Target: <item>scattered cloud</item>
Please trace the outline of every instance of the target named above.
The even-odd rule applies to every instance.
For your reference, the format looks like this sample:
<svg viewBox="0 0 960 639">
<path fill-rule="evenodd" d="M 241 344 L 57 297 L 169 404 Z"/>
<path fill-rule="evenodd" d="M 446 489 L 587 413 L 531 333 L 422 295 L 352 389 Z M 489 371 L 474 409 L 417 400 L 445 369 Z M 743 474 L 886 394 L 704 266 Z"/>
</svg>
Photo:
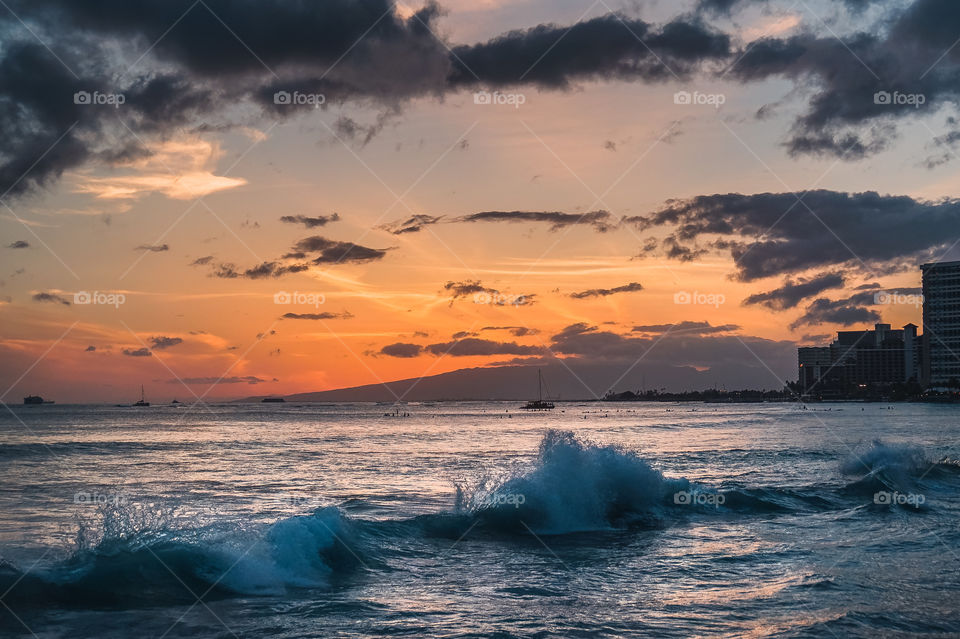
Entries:
<svg viewBox="0 0 960 639">
<path fill-rule="evenodd" d="M 796 280 L 786 279 L 781 287 L 765 292 L 754 294 L 748 297 L 743 301 L 743 305 L 762 305 L 773 310 L 781 311 L 793 308 L 806 299 L 830 289 L 841 288 L 846 283 L 841 273 L 822 273 L 810 278 Z"/>
<path fill-rule="evenodd" d="M 168 244 L 164 243 L 159 245 L 143 245 L 137 246 L 134 250 L 142 251 L 155 252 L 165 252 L 170 250 Z"/>
<path fill-rule="evenodd" d="M 593 297 L 605 297 L 621 293 L 642 291 L 643 287 L 640 283 L 632 282 L 631 283 L 613 288 L 605 289 L 600 288 L 596 289 L 591 289 L 579 292 L 571 293 L 570 297 L 576 299 L 585 299 Z"/>
<path fill-rule="evenodd" d="M 336 212 L 328 216 L 321 215 L 312 217 L 303 215 L 287 215 L 280 218 L 281 222 L 292 224 L 300 224 L 308 228 L 323 227 L 330 223 L 338 221 L 342 218 Z"/>
<path fill-rule="evenodd" d="M 183 342 L 182 338 L 176 337 L 157 336 L 157 337 L 148 338 L 152 345 L 153 349 L 158 350 L 163 350 L 180 344 Z"/>
<path fill-rule="evenodd" d="M 32 299 L 37 302 L 43 302 L 56 303 L 68 306 L 71 306 L 71 301 L 58 293 L 50 292 L 37 292 L 32 295 Z"/>
<path fill-rule="evenodd" d="M 310 313 L 300 314 L 291 312 L 283 315 L 282 318 L 288 319 L 307 320 L 322 320 L 345 319 L 351 319 L 354 317 L 350 312 L 336 313 L 331 312 L 315 313 Z"/>
<path fill-rule="evenodd" d="M 734 324 L 729 324 L 714 326 L 706 321 L 682 321 L 672 324 L 641 325 L 632 327 L 632 332 L 652 334 L 691 335 L 706 335 L 739 331 L 741 326 Z"/>
</svg>

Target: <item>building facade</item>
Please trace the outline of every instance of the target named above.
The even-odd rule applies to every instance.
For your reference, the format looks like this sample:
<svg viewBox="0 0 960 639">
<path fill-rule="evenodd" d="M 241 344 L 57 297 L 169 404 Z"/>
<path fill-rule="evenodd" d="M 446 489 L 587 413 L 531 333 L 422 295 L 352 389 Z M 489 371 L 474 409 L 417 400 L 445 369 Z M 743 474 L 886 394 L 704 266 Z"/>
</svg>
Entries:
<svg viewBox="0 0 960 639">
<path fill-rule="evenodd" d="M 876 324 L 873 330 L 851 331 L 840 331 L 832 344 L 826 347 L 807 347 L 798 349 L 799 384 L 801 393 L 808 397 L 831 398 L 849 397 L 872 390 L 881 390 L 897 384 L 919 381 L 922 359 L 921 344 L 916 325 L 908 324 L 901 329 L 892 329 L 889 324 Z"/>
<path fill-rule="evenodd" d="M 921 266 L 923 299 L 923 383 L 930 388 L 946 387 L 960 379 L 960 261 L 925 264 Z"/>
</svg>

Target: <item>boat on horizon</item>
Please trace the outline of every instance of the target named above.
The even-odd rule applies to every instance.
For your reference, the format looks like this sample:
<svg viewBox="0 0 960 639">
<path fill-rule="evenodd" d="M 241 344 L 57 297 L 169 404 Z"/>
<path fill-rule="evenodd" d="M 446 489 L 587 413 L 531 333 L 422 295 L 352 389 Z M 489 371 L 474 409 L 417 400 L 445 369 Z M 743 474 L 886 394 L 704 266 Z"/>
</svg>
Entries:
<svg viewBox="0 0 960 639">
<path fill-rule="evenodd" d="M 35 396 L 31 395 L 23 398 L 23 403 L 26 405 L 54 404 L 56 402 L 48 400 L 44 400 L 41 396 Z"/>
<path fill-rule="evenodd" d="M 144 392 L 144 388 L 141 384 L 141 396 L 140 400 L 131 405 L 134 407 L 149 407 L 150 403 L 145 401 Z"/>
<path fill-rule="evenodd" d="M 260 403 L 285 403 L 285 399 L 282 397 L 268 397 L 262 399 Z"/>
<path fill-rule="evenodd" d="M 551 402 L 543 400 L 543 382 L 541 369 L 538 369 L 538 399 L 529 401 L 524 405 L 519 408 L 525 410 L 532 410 L 543 411 L 555 409 L 555 405 Z"/>
</svg>

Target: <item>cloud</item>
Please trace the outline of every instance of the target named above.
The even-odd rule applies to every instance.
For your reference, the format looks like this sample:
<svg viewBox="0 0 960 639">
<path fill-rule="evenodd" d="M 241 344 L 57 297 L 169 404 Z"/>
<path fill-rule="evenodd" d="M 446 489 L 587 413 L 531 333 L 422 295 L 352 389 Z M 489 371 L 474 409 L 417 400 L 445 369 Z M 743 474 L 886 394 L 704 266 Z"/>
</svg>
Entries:
<svg viewBox="0 0 960 639">
<path fill-rule="evenodd" d="M 94 352 L 97 350 L 96 346 L 92 345 L 90 345 L 86 347 L 85 352 Z"/>
<path fill-rule="evenodd" d="M 275 378 L 269 380 L 260 378 L 256 376 L 232 376 L 228 377 L 192 377 L 181 379 L 171 379 L 166 382 L 170 384 L 184 383 L 190 385 L 240 384 L 244 384 L 253 385 L 280 381 Z"/>
<path fill-rule="evenodd" d="M 93 194 L 97 199 L 117 200 L 138 199 L 154 193 L 160 193 L 171 199 L 189 200 L 245 185 L 247 180 L 215 175 L 212 171 L 222 154 L 217 144 L 206 140 L 187 138 L 161 141 L 153 146 L 150 151 L 126 157 L 121 161 L 111 155 L 107 164 L 121 164 L 121 169 L 116 169 L 107 177 L 97 177 L 84 173 L 79 175 L 76 192 Z"/>
<path fill-rule="evenodd" d="M 378 228 L 385 230 L 391 234 L 398 235 L 409 233 L 415 233 L 430 225 L 437 224 L 444 216 L 433 216 L 422 214 L 417 214 L 404 219 L 382 225 Z"/>
<path fill-rule="evenodd" d="M 422 354 L 457 357 L 507 355 L 539 355 L 544 353 L 543 347 L 521 345 L 514 342 L 501 342 L 470 337 L 462 339 L 423 346 L 405 343 L 397 343 L 385 346 L 378 353 L 383 355 L 400 358 L 412 358 Z"/>
<path fill-rule="evenodd" d="M 29 248 L 29 243 L 24 240 L 16 240 L 7 246 L 7 248 L 16 249 Z"/>
<path fill-rule="evenodd" d="M 183 342 L 182 338 L 174 337 L 156 336 L 158 337 L 151 337 L 149 341 L 150 341 L 154 350 L 163 350 L 180 344 Z"/>
<path fill-rule="evenodd" d="M 606 211 L 600 210 L 580 214 L 556 212 L 504 211 L 485 211 L 454 218 L 452 222 L 468 223 L 481 222 L 510 222 L 514 223 L 533 222 L 550 224 L 550 230 L 555 231 L 575 225 L 582 225 L 591 226 L 599 232 L 606 232 L 615 227 L 616 223 L 611 214 Z"/>
<path fill-rule="evenodd" d="M 213 260 L 215 256 L 210 255 L 206 256 L 203 256 L 196 259 L 189 264 L 192 266 L 206 265 L 210 264 Z"/>
<path fill-rule="evenodd" d="M 142 347 L 144 348 L 132 349 L 126 349 L 126 348 L 122 350 L 123 355 L 134 357 L 145 357 L 153 355 L 148 348 Z"/>
<path fill-rule="evenodd" d="M 870 324 L 882 321 L 879 312 L 866 307 L 876 304 L 874 292 L 867 291 L 858 293 L 845 299 L 833 300 L 825 298 L 818 298 L 809 305 L 801 316 L 790 325 L 791 330 L 804 326 L 813 326 L 827 323 L 847 326 L 866 323 Z"/>
<path fill-rule="evenodd" d="M 956 79 L 960 66 L 960 58 L 952 49 L 960 19 L 960 5 L 945 0 L 916 0 L 892 7 L 882 27 L 841 35 L 829 31 L 820 35 L 808 32 L 785 38 L 762 38 L 747 45 L 728 75 L 745 83 L 776 77 L 790 79 L 795 85 L 813 88 L 806 110 L 795 122 L 787 147 L 792 154 L 829 155 L 856 159 L 883 150 L 894 136 L 894 121 L 921 117 L 944 105 L 954 104 L 960 95 Z M 895 99 L 895 94 L 902 96 L 922 96 L 922 104 Z M 865 6 L 867 1 L 847 1 L 849 7 Z M 889 96 L 890 100 L 874 98 L 877 94 Z"/>
<path fill-rule="evenodd" d="M 841 273 L 822 273 L 810 278 L 794 281 L 789 279 L 785 280 L 782 286 L 770 291 L 754 294 L 748 297 L 743 301 L 743 305 L 762 305 L 773 310 L 785 310 L 796 307 L 802 301 L 829 289 L 840 288 L 846 283 Z"/>
<path fill-rule="evenodd" d="M 626 218 L 625 222 L 642 228 L 665 227 L 673 229 L 667 240 L 694 252 L 727 252 L 735 260 L 737 279 L 748 281 L 779 275 L 792 275 L 811 269 L 839 267 L 871 273 L 875 270 L 885 272 L 915 267 L 917 262 L 932 259 L 948 248 L 960 224 L 960 201 L 947 199 L 934 202 L 903 196 L 883 195 L 870 191 L 859 193 L 814 190 L 806 193 L 800 205 L 794 193 L 718 194 L 668 201 L 665 207 L 649 215 Z"/>
<path fill-rule="evenodd" d="M 576 299 L 585 299 L 593 297 L 605 297 L 620 293 L 631 292 L 637 292 L 643 290 L 643 287 L 640 283 L 633 282 L 624 285 L 608 289 L 591 289 L 580 292 L 571 293 L 569 297 Z"/>
<path fill-rule="evenodd" d="M 688 335 L 706 335 L 718 333 L 725 333 L 739 331 L 741 327 L 735 324 L 729 324 L 714 326 L 706 321 L 682 321 L 672 324 L 641 325 L 632 327 L 632 332 L 653 334 Z"/>
<path fill-rule="evenodd" d="M 379 353 L 386 356 L 400 358 L 413 358 L 418 356 L 422 353 L 423 347 L 419 345 L 410 343 L 395 343 L 382 347 Z"/>
<path fill-rule="evenodd" d="M 551 337 L 550 351 L 564 357 L 568 363 L 587 362 L 618 363 L 628 368 L 641 359 L 646 366 L 682 367 L 689 366 L 705 369 L 734 365 L 757 369 L 761 377 L 766 368 L 761 362 L 776 363 L 795 361 L 796 349 L 794 342 L 769 340 L 750 336 L 730 335 L 698 335 L 694 333 L 672 333 L 644 336 L 622 335 L 583 323 L 578 323 L 569 326 Z"/>
<path fill-rule="evenodd" d="M 538 329 L 522 326 L 488 326 L 480 329 L 482 331 L 509 331 L 513 336 L 520 337 L 531 335 L 536 335 L 542 332 Z"/>
<path fill-rule="evenodd" d="M 471 297 L 476 304 L 491 304 L 497 306 L 511 305 L 516 306 L 531 305 L 535 303 L 536 294 L 516 295 L 501 292 L 497 290 L 483 285 L 481 281 L 466 280 L 459 282 L 449 281 L 444 284 L 443 290 L 451 295 L 451 305 L 458 299 Z"/>
<path fill-rule="evenodd" d="M 729 37 L 695 21 L 676 20 L 658 28 L 643 21 L 611 13 L 603 16 L 581 21 L 568 27 L 545 25 L 508 32 L 487 42 L 454 48 L 453 70 L 450 81 L 454 85 L 478 85 L 511 86 L 526 84 L 546 88 L 564 89 L 577 81 L 610 79 L 660 81 L 676 76 L 685 77 L 706 63 L 726 59 L 731 53 Z"/>
<path fill-rule="evenodd" d="M 319 216 L 311 217 L 303 215 L 292 215 L 282 216 L 280 219 L 281 222 L 293 224 L 301 224 L 307 228 L 313 228 L 325 226 L 329 223 L 337 221 L 341 219 L 338 213 L 334 213 L 328 216 Z"/>
<path fill-rule="evenodd" d="M 264 262 L 259 265 L 241 271 L 233 263 L 221 263 L 214 266 L 211 275 L 222 279 L 235 279 L 239 278 L 250 279 L 255 279 L 277 278 L 287 274 L 303 272 L 309 269 L 309 264 L 282 264 L 278 262 Z"/>
<path fill-rule="evenodd" d="M 300 240 L 294 245 L 292 253 L 285 256 L 300 258 L 308 254 L 319 254 L 311 259 L 314 264 L 365 263 L 383 259 L 390 249 L 375 249 L 349 242 L 331 240 L 321 236 L 311 236 Z"/>
<path fill-rule="evenodd" d="M 71 306 L 71 301 L 57 293 L 47 292 L 38 292 L 32 295 L 32 299 L 37 302 L 42 302 L 57 303 L 68 306 Z"/>
<path fill-rule="evenodd" d="M 307 320 L 321 320 L 344 319 L 350 319 L 354 317 L 351 313 L 347 312 L 339 313 L 326 312 L 320 313 L 313 313 L 299 314 L 290 312 L 283 315 L 282 318 L 288 319 Z"/>
<path fill-rule="evenodd" d="M 589 226 L 600 232 L 606 232 L 615 228 L 618 223 L 609 212 L 600 210 L 580 214 L 574 213 L 536 211 L 484 211 L 453 217 L 420 214 L 385 224 L 377 227 L 396 235 L 419 232 L 427 226 L 442 223 L 450 224 L 461 223 L 499 222 L 518 223 L 542 223 L 549 224 L 549 231 L 556 231 L 573 226 Z"/>
<path fill-rule="evenodd" d="M 160 245 L 143 245 L 137 246 L 134 250 L 142 251 L 157 252 L 164 252 L 169 251 L 169 246 L 165 243 Z"/>
</svg>

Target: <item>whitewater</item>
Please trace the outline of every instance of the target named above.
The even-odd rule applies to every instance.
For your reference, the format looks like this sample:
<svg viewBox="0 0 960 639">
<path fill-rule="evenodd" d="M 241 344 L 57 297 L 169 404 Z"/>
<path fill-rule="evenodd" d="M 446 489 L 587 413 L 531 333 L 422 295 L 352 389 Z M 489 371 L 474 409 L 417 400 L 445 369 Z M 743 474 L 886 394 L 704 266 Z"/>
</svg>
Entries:
<svg viewBox="0 0 960 639">
<path fill-rule="evenodd" d="M 155 406 L 143 409 L 96 406 L 11 406 L 0 421 L 0 635 L 51 637 L 649 637 L 960 637 L 960 461 L 957 407 L 903 404 L 747 405 L 562 403 L 551 413 L 526 414 L 513 403 L 450 402 L 433 405 L 407 404 L 397 417 L 372 404 Z"/>
</svg>

